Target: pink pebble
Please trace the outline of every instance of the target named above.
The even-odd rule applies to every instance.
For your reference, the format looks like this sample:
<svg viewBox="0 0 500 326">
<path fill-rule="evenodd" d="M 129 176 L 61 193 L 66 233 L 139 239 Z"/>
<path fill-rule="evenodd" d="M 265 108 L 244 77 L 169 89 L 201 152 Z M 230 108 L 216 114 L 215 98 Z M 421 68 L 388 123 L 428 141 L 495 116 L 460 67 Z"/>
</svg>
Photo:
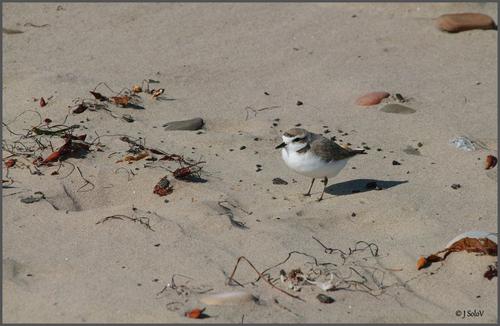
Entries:
<svg viewBox="0 0 500 326">
<path fill-rule="evenodd" d="M 389 97 L 390 95 L 389 93 L 385 92 L 374 92 L 361 96 L 361 97 L 357 99 L 356 104 L 362 106 L 369 106 L 378 104 L 385 98 Z"/>
</svg>

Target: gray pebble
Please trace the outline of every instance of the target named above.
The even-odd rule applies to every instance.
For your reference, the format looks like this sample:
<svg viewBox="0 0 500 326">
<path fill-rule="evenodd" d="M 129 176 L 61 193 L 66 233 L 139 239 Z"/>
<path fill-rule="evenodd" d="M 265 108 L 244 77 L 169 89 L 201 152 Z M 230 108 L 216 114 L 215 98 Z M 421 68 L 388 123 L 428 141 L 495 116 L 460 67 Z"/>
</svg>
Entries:
<svg viewBox="0 0 500 326">
<path fill-rule="evenodd" d="M 204 123 L 203 119 L 201 118 L 196 118 L 188 120 L 176 121 L 169 122 L 163 125 L 164 128 L 165 126 L 165 130 L 197 130 L 203 127 Z"/>
<path fill-rule="evenodd" d="M 380 109 L 380 111 L 388 113 L 407 114 L 411 114 L 416 112 L 416 110 L 406 106 L 398 104 L 388 104 L 386 105 Z"/>
</svg>

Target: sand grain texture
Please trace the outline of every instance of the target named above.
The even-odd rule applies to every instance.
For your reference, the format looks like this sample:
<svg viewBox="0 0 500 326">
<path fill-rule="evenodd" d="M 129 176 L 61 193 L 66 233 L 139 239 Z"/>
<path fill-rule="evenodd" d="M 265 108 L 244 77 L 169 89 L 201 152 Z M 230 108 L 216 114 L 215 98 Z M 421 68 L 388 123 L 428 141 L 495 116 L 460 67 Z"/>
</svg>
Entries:
<svg viewBox="0 0 500 326">
<path fill-rule="evenodd" d="M 96 187 L 88 187 L 76 172 L 65 178 L 72 168 L 66 163 L 57 176 L 49 174 L 58 167 L 44 168 L 45 176 L 31 175 L 19 160 L 8 172 L 14 183 L 3 190 L 3 321 L 7 323 L 108 323 L 168 323 L 193 322 L 182 313 L 199 306 L 201 296 L 244 289 L 259 298 L 259 302 L 236 306 L 208 306 L 203 322 L 256 323 L 350 323 L 497 322 L 497 277 L 489 281 L 482 275 L 497 258 L 459 252 L 425 270 L 416 271 L 416 258 L 440 250 L 452 237 L 469 230 L 497 230 L 497 168 L 484 171 L 484 158 L 489 154 L 497 156 L 497 31 L 477 30 L 448 35 L 434 28 L 434 19 L 445 13 L 479 11 L 496 19 L 497 4 L 398 4 L 276 3 L 272 4 L 130 3 L 11 3 L 3 4 L 3 27 L 24 33 L 3 33 L 3 122 L 10 122 L 24 110 L 35 110 L 55 124 L 64 121 L 73 99 L 86 96 L 101 81 L 118 91 L 147 79 L 160 81 L 150 88 L 166 88 L 161 101 L 144 95 L 141 107 L 110 107 L 118 117 L 128 113 L 135 119 L 131 124 L 111 116 L 108 112 L 87 110 L 79 115 L 69 115 L 66 124 L 81 124 L 90 139 L 103 134 L 104 152 L 90 152 L 86 158 L 69 158 Z M 290 298 L 261 281 L 250 267 L 241 262 L 234 278 L 246 288 L 225 286 L 239 256 L 246 256 L 260 272 L 286 259 L 289 252 L 296 250 L 342 267 L 339 255 L 325 253 L 313 236 L 328 246 L 346 251 L 360 240 L 378 245 L 378 256 L 373 258 L 368 250 L 358 252 L 351 258 L 366 266 L 366 276 L 377 267 L 377 280 L 387 287 L 377 298 L 363 292 L 342 290 L 326 293 L 336 301 L 324 306 L 316 298 L 322 291 L 310 284 L 297 293 L 304 301 Z M 354 158 L 331 183 L 321 203 L 315 201 L 322 188 L 317 182 L 312 198 L 303 198 L 310 181 L 288 170 L 274 147 L 280 143 L 280 132 L 297 124 L 316 133 L 327 128 L 340 144 L 352 143 L 352 147 L 369 146 L 368 154 Z M 115 163 L 129 147 L 116 136 L 144 137 L 148 146 L 206 161 L 204 183 L 171 179 L 174 193 L 161 198 L 153 193 L 153 187 L 169 171 L 144 167 L 147 161 Z M 359 108 L 354 102 L 362 93 L 380 90 L 404 95 L 415 114 L 393 114 Z M 204 131 L 165 131 L 161 124 L 200 117 L 207 123 Z M 448 140 L 463 134 L 489 145 L 474 152 L 459 151 Z M 295 254 L 283 265 L 268 271 L 279 280 L 279 269 L 311 268 L 312 258 Z M 99 220 L 115 214 L 147 216 L 153 231 L 132 220 Z M 27 114 L 8 125 L 17 131 L 38 124 L 37 115 Z M 483 309 L 484 316 L 462 319 L 456 316 L 456 309 Z M 41 190 L 48 199 L 27 205 L 19 199 Z M 420 155 L 408 155 L 404 150 L 421 142 Z M 54 96 L 42 109 L 33 98 Z M 175 273 L 190 277 L 175 276 L 176 290 L 167 287 Z M 288 185 L 273 185 L 273 178 L 288 180 Z M 365 186 L 373 181 L 384 190 Z M 463 185 L 459 190 L 449 188 L 454 182 Z M 13 137 L 3 128 L 4 140 Z M 218 202 L 231 209 L 232 217 Z M 393 159 L 403 164 L 393 167 Z"/>
</svg>

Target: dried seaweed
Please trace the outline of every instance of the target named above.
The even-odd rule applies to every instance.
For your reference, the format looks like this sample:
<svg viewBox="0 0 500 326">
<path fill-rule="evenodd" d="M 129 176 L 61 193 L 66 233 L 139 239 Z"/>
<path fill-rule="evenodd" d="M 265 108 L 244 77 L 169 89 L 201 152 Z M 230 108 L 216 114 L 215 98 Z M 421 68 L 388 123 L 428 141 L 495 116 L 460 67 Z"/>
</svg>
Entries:
<svg viewBox="0 0 500 326">
<path fill-rule="evenodd" d="M 100 224 L 110 220 L 129 220 L 133 222 L 136 222 L 142 225 L 146 228 L 154 232 L 154 231 L 150 225 L 150 219 L 147 217 L 131 217 L 126 215 L 116 214 L 118 215 L 114 215 L 108 216 L 96 222 L 96 224 Z"/>
<path fill-rule="evenodd" d="M 251 267 L 259 276 L 259 280 L 261 278 L 273 288 L 293 298 L 298 299 L 304 301 L 298 296 L 281 289 L 277 287 L 261 273 L 257 270 L 254 266 L 246 257 L 242 256 L 240 256 L 237 260 L 236 264 L 228 280 L 227 284 L 229 285 L 233 285 L 232 282 L 235 281 L 234 278 L 239 262 L 242 260 L 246 261 Z M 237 284 L 241 285 L 240 283 Z"/>
</svg>

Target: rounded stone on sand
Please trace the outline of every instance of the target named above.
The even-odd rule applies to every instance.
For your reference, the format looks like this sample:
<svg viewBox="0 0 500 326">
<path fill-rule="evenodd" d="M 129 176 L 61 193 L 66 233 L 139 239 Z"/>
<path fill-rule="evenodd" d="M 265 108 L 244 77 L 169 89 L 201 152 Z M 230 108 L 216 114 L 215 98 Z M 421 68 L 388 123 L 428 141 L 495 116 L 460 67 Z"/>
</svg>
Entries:
<svg viewBox="0 0 500 326">
<path fill-rule="evenodd" d="M 169 122 L 163 125 L 166 131 L 167 130 L 197 130 L 203 127 L 204 123 L 203 119 L 198 117 L 193 119 L 188 120 L 176 121 Z"/>
<path fill-rule="evenodd" d="M 389 97 L 390 95 L 389 93 L 385 92 L 371 92 L 360 97 L 356 100 L 356 104 L 362 106 L 370 106 L 378 104 L 385 98 Z"/>
<path fill-rule="evenodd" d="M 486 30 L 495 29 L 495 23 L 493 19 L 489 16 L 484 14 L 476 13 L 456 13 L 454 14 L 444 14 L 437 18 L 436 25 L 438 29 L 451 33 L 456 33 L 458 32 L 476 29 Z"/>
</svg>

